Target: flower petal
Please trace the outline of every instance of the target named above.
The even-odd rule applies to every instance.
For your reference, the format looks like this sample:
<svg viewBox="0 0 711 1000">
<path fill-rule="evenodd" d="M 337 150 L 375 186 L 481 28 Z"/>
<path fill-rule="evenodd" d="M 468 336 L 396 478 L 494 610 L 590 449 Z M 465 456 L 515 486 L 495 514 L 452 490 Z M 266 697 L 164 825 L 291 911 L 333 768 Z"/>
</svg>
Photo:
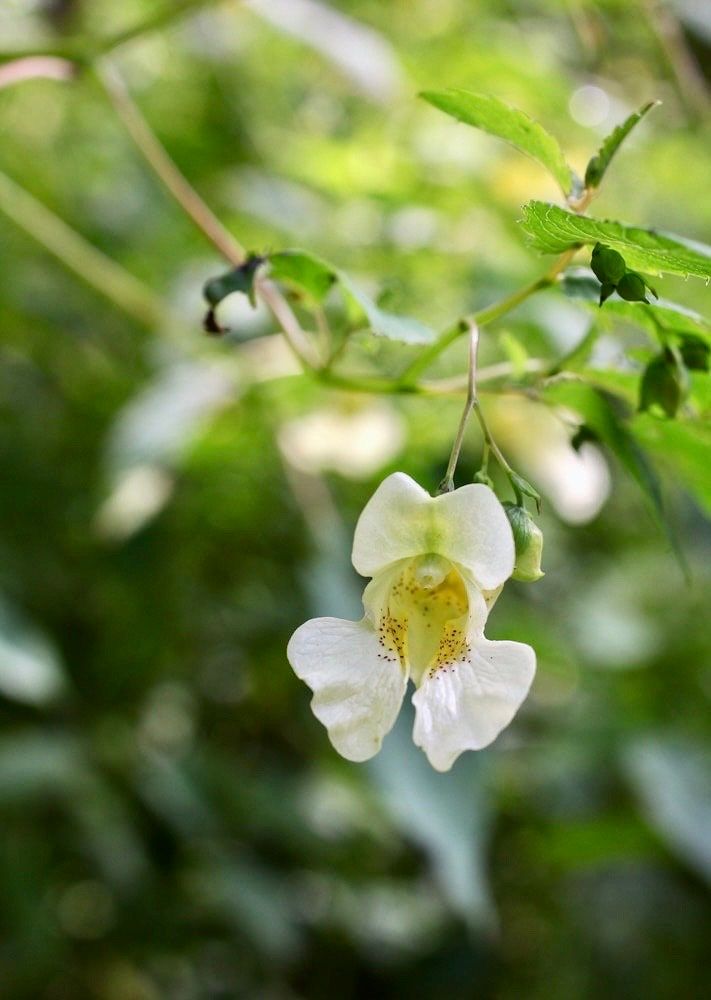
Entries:
<svg viewBox="0 0 711 1000">
<path fill-rule="evenodd" d="M 384 480 L 362 512 L 355 530 L 352 558 L 354 567 L 364 576 L 371 576 L 397 560 L 427 553 L 439 554 L 470 571 L 482 590 L 493 590 L 512 574 L 514 563 L 514 545 L 511 529 L 503 508 L 491 489 L 481 484 L 469 484 L 450 493 L 433 498 L 408 476 L 402 473 L 395 473 Z"/>
<path fill-rule="evenodd" d="M 416 714 L 413 736 L 414 742 L 424 750 L 432 766 L 439 771 L 448 771 L 460 753 L 468 749 L 480 749 L 490 744 L 511 721 L 527 694 L 535 673 L 535 652 L 528 645 L 510 641 L 490 641 L 481 636 L 472 642 L 469 650 L 459 660 L 428 675 L 413 696 Z"/>
<path fill-rule="evenodd" d="M 348 760 L 363 761 L 375 755 L 380 748 L 383 738 L 393 725 L 401 705 L 407 683 L 407 675 L 395 654 L 381 647 L 376 633 L 368 621 L 354 622 L 333 618 L 321 618 L 308 621 L 297 629 L 288 645 L 287 656 L 295 672 L 314 692 L 311 706 L 315 716 L 327 729 L 330 740 L 337 751 Z"/>
<path fill-rule="evenodd" d="M 432 500 L 428 493 L 410 477 L 403 473 L 398 472 L 389 476 L 382 482 L 364 508 L 355 529 L 352 557 L 354 568 L 364 576 L 373 576 L 381 569 L 398 560 L 427 552 L 425 537 L 429 521 L 428 508 Z"/>
</svg>

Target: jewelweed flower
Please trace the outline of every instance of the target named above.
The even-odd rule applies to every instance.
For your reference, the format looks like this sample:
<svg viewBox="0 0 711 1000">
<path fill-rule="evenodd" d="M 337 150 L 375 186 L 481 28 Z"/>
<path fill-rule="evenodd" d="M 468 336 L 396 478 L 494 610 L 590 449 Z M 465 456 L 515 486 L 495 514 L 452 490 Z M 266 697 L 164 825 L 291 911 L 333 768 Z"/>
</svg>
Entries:
<svg viewBox="0 0 711 1000">
<path fill-rule="evenodd" d="M 410 678 L 416 686 L 412 701 L 416 711 L 413 738 L 436 770 L 447 771 L 464 750 L 485 748 L 509 724 L 527 694 L 535 672 L 535 652 L 527 645 L 511 641 L 490 641 L 482 634 L 488 613 L 514 567 L 515 552 L 512 531 L 504 509 L 489 486 L 474 483 L 433 498 L 405 473 L 395 473 L 384 480 L 364 509 L 356 526 L 352 557 L 354 567 L 361 575 L 371 577 L 363 596 L 364 618 L 357 622 L 333 618 L 312 619 L 298 628 L 289 642 L 287 656 L 295 672 L 313 691 L 312 710 L 326 728 L 334 748 L 349 761 L 364 761 L 376 754 L 399 712 Z"/>
</svg>

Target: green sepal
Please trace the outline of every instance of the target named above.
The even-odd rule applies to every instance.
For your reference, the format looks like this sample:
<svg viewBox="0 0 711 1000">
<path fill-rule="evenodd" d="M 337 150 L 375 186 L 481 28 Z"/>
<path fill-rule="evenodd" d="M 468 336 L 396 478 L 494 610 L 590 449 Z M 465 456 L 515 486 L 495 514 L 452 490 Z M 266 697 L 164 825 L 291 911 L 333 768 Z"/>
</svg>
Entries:
<svg viewBox="0 0 711 1000">
<path fill-rule="evenodd" d="M 510 469 L 508 476 L 518 500 L 523 495 L 533 499 L 539 512 L 541 507 L 541 499 L 540 495 L 535 489 L 524 477 Z"/>
</svg>

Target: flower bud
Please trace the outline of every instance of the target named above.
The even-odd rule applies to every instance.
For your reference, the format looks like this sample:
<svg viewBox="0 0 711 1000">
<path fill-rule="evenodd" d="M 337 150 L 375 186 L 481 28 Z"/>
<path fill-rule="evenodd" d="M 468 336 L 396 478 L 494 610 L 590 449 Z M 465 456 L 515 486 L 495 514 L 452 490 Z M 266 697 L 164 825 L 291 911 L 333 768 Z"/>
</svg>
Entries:
<svg viewBox="0 0 711 1000">
<path fill-rule="evenodd" d="M 628 301 L 637 301 L 648 302 L 646 295 L 647 286 L 640 275 L 632 271 L 628 271 L 621 279 L 617 286 L 617 291 L 620 297 Z"/>
<path fill-rule="evenodd" d="M 527 510 L 510 502 L 505 502 L 504 507 L 511 526 L 515 544 L 516 560 L 512 578 L 524 582 L 533 582 L 544 576 L 541 566 L 541 562 L 543 543 L 543 535 L 541 530 Z"/>
<path fill-rule="evenodd" d="M 709 371 L 709 363 L 711 356 L 711 349 L 708 343 L 699 337 L 692 335 L 688 335 L 683 338 L 680 348 L 681 357 L 686 368 L 690 370 Z"/>
<path fill-rule="evenodd" d="M 599 243 L 594 246 L 591 258 L 591 268 L 602 284 L 609 284 L 616 285 L 623 277 L 627 270 L 625 260 L 620 253 Z"/>
<path fill-rule="evenodd" d="M 670 418 L 674 417 L 680 405 L 688 393 L 689 379 L 685 366 L 676 352 L 667 349 L 649 362 L 643 374 L 640 386 L 640 411 L 645 411 L 656 405 Z"/>
</svg>

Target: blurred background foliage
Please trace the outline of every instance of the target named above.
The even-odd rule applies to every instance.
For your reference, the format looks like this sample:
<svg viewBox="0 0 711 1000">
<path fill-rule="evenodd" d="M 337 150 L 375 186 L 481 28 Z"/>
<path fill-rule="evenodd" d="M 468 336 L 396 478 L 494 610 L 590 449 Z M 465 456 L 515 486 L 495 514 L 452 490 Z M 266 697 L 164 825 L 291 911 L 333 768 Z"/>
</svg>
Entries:
<svg viewBox="0 0 711 1000">
<path fill-rule="evenodd" d="M 491 747 L 438 776 L 410 741 L 407 712 L 372 763 L 356 766 L 337 758 L 285 659 L 286 640 L 302 619 L 317 614 L 359 615 L 361 583 L 349 567 L 349 541 L 358 512 L 384 473 L 403 468 L 432 490 L 443 474 L 461 403 L 455 399 L 375 399 L 327 390 L 300 376 L 264 311 L 232 303 L 234 335 L 212 340 L 201 333 L 201 283 L 224 266 L 146 170 L 89 73 L 68 82 L 34 80 L 0 90 L 0 169 L 143 283 L 132 316 L 95 290 L 91 260 L 81 281 L 31 237 L 47 238 L 47 218 L 1 183 L 0 557 L 0 996 L 13 1000 L 396 997 L 665 998 L 708 996 L 711 907 L 711 640 L 708 622 L 711 489 L 707 376 L 698 375 L 693 418 L 635 417 L 635 430 L 661 469 L 670 516 L 691 570 L 688 585 L 635 485 L 611 456 L 590 443 L 575 453 L 568 428 L 542 406 L 519 396 L 487 395 L 488 412 L 504 449 L 544 493 L 545 579 L 534 588 L 510 583 L 491 618 L 489 634 L 531 642 L 540 656 L 534 691 L 513 726 Z M 58 50 L 160 20 L 113 53 L 145 114 L 182 168 L 244 245 L 257 251 L 304 245 L 341 265 L 381 300 L 438 328 L 536 277 L 546 265 L 526 250 L 516 222 L 525 199 L 557 197 L 540 167 L 416 100 L 420 88 L 459 86 L 489 92 L 524 108 L 558 134 L 578 171 L 612 125 L 649 98 L 665 102 L 634 134 L 608 176 L 594 213 L 708 240 L 709 11 L 701 1 L 553 0 L 269 0 L 175 5 L 173 21 L 154 0 L 5 0 L 0 9 L 2 51 Z M 591 313 L 548 292 L 486 329 L 481 363 L 560 355 L 584 336 Z M 594 363 L 618 387 L 637 374 L 652 349 L 639 330 L 614 324 L 598 339 Z M 362 336 L 353 347 L 360 365 L 402 366 L 412 349 Z M 703 310 L 705 286 L 667 277 L 661 293 Z M 477 468 L 481 443 L 472 429 L 460 468 L 461 482 Z M 462 371 L 464 351 L 458 344 L 438 363 L 441 374 Z"/>
</svg>

